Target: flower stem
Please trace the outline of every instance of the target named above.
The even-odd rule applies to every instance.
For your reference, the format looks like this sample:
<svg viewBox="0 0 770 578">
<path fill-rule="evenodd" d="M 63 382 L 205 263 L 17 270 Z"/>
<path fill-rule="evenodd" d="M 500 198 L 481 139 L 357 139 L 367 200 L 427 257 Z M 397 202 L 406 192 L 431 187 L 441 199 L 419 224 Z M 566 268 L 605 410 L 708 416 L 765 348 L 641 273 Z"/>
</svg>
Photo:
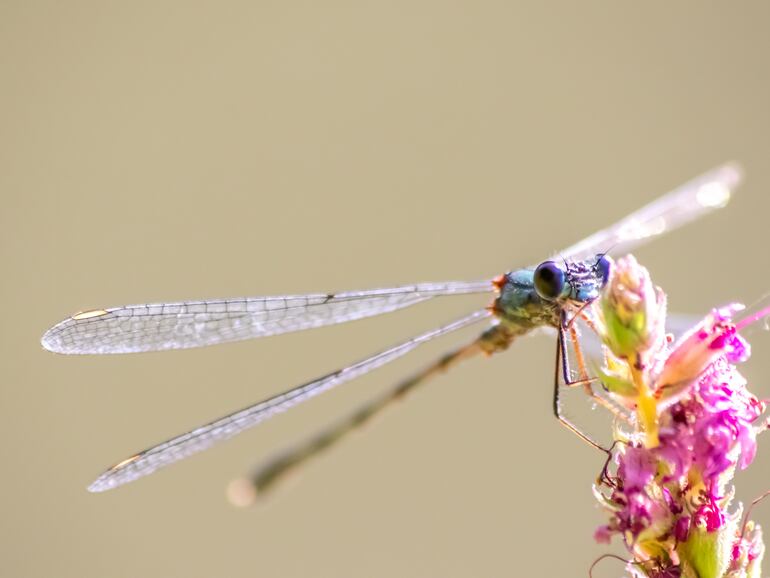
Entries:
<svg viewBox="0 0 770 578">
<path fill-rule="evenodd" d="M 638 359 L 629 359 L 629 365 L 631 372 L 632 379 L 637 391 L 637 412 L 638 418 L 641 428 L 645 435 L 645 446 L 648 448 L 654 448 L 659 445 L 658 428 L 657 403 L 647 381 L 645 372 L 642 365 L 638 363 Z"/>
</svg>

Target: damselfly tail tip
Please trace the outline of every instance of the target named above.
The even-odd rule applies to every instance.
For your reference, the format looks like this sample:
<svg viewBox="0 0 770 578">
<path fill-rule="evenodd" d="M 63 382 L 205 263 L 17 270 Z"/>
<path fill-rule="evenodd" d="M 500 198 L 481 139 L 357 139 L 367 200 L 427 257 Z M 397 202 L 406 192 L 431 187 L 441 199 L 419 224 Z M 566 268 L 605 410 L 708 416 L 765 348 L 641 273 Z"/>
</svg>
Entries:
<svg viewBox="0 0 770 578">
<path fill-rule="evenodd" d="M 229 503 L 234 506 L 240 508 L 245 508 L 253 506 L 258 501 L 258 492 L 256 487 L 253 482 L 247 478 L 238 478 L 231 481 L 228 485 L 226 491 L 226 496 Z"/>
</svg>

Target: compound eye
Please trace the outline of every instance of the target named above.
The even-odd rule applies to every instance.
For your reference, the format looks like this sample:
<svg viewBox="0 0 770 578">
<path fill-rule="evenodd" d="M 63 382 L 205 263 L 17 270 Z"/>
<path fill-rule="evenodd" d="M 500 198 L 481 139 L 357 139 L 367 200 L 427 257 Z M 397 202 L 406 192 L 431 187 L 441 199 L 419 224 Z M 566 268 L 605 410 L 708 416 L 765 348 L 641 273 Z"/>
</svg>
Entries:
<svg viewBox="0 0 770 578">
<path fill-rule="evenodd" d="M 597 261 L 594 267 L 595 271 L 601 276 L 602 286 L 603 288 L 607 283 L 609 279 L 612 263 L 612 259 L 603 254 L 597 256 Z"/>
<path fill-rule="evenodd" d="M 534 284 L 536 292 L 542 299 L 549 300 L 554 300 L 562 293 L 565 283 L 565 273 L 554 261 L 545 261 L 536 268 L 534 275 Z"/>
</svg>

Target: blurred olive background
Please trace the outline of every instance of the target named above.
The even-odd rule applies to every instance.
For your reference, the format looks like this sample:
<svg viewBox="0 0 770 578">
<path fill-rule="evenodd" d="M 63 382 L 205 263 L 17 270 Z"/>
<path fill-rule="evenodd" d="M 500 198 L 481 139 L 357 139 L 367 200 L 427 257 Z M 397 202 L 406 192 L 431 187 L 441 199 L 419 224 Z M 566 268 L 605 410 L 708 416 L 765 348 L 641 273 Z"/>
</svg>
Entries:
<svg viewBox="0 0 770 578">
<path fill-rule="evenodd" d="M 552 341 L 526 339 L 501 356 L 470 362 L 428 387 L 311 466 L 266 503 L 251 510 L 235 510 L 225 499 L 226 482 L 391 384 L 475 330 L 448 338 L 270 422 L 218 448 L 117 491 L 92 496 L 84 489 L 105 467 L 153 443 L 325 372 L 486 303 L 484 296 L 453 298 L 345 326 L 207 349 L 128 356 L 67 358 L 42 351 L 38 341 L 45 328 L 77 310 L 135 302 L 366 288 L 429 280 L 485 278 L 539 260 L 718 163 L 735 158 L 747 169 L 747 182 L 729 209 L 637 251 L 676 309 L 696 313 L 732 299 L 750 300 L 770 288 L 766 237 L 770 182 L 769 4 L 690 2 L 648 5 L 607 2 L 186 2 L 4 1 L 0 3 L 0 251 L 2 258 L 0 362 L 0 576 L 201 576 L 352 577 L 583 576 L 594 557 L 613 548 L 593 544 L 592 530 L 603 521 L 590 492 L 602 458 L 551 418 Z M 770 486 L 770 449 L 738 480 L 740 499 L 749 500 Z M 768 339 L 759 338 L 747 372 L 760 395 L 770 396 Z M 609 561 L 595 575 L 619 576 L 621 564 Z"/>
</svg>

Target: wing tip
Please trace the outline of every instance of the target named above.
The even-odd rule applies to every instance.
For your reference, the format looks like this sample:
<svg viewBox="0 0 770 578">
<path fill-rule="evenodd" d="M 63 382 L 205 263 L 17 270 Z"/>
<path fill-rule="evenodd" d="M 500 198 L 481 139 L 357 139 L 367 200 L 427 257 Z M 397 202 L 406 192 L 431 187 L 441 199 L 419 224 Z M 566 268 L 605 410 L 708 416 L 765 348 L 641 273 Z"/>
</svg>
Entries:
<svg viewBox="0 0 770 578">
<path fill-rule="evenodd" d="M 58 354 L 64 354 L 69 353 L 64 346 L 60 337 L 58 330 L 62 324 L 67 321 L 60 322 L 62 323 L 57 324 L 45 331 L 40 340 L 41 346 L 47 351 Z"/>
<path fill-rule="evenodd" d="M 745 177 L 745 170 L 740 162 L 732 160 L 726 162 L 714 170 L 714 174 L 713 181 L 718 182 L 732 192 L 739 186 L 741 185 Z"/>
<path fill-rule="evenodd" d="M 91 493 L 101 493 L 113 489 L 133 480 L 135 477 L 131 477 L 121 480 L 115 474 L 123 464 L 118 464 L 103 473 L 98 477 L 87 487 L 87 491 Z"/>
<path fill-rule="evenodd" d="M 112 487 L 104 483 L 100 477 L 89 485 L 86 490 L 90 493 L 102 493 L 108 490 Z"/>
<path fill-rule="evenodd" d="M 736 186 L 741 183 L 745 176 L 745 170 L 739 161 L 731 160 L 726 162 L 718 169 L 724 173 L 727 183 L 732 186 Z"/>
<path fill-rule="evenodd" d="M 698 178 L 694 183 L 695 202 L 704 210 L 711 210 L 724 208 L 730 202 L 735 191 L 742 182 L 744 177 L 744 171 L 739 162 L 729 161 Z"/>
<path fill-rule="evenodd" d="M 77 312 L 49 328 L 42 336 L 40 342 L 44 349 L 53 353 L 62 354 L 70 354 L 87 353 L 87 351 L 79 351 L 69 339 L 63 339 L 67 335 L 72 335 L 72 326 L 93 318 L 101 317 L 108 314 L 110 311 L 100 309 Z"/>
</svg>

